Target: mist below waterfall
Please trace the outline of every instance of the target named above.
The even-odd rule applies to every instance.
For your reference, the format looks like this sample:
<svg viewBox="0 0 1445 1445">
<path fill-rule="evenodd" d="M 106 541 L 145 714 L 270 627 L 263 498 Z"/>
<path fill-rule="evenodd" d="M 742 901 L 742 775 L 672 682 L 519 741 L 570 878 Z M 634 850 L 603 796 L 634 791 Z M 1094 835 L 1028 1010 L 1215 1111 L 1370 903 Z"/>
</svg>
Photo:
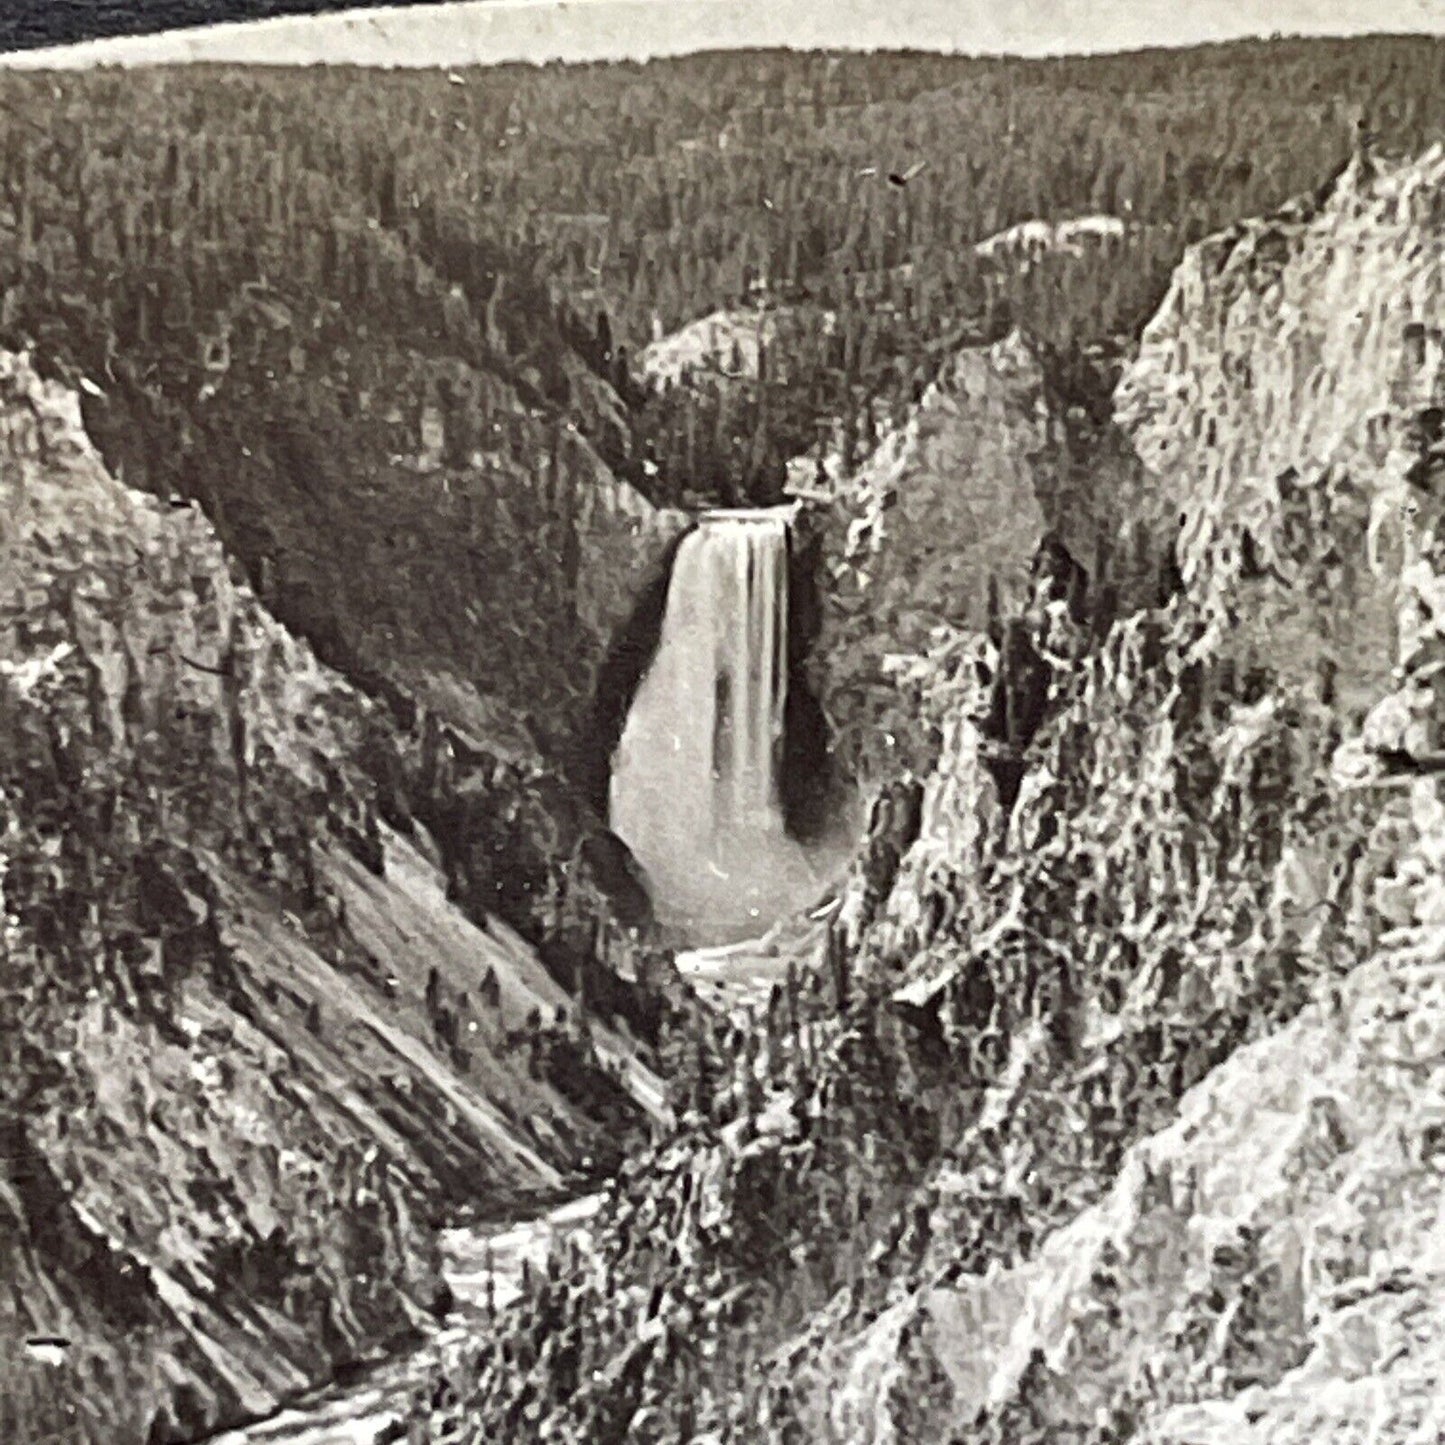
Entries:
<svg viewBox="0 0 1445 1445">
<path fill-rule="evenodd" d="M 678 549 L 671 576 L 658 650 L 633 702 L 614 760 L 610 799 L 611 826 L 628 844 L 647 873 L 659 921 L 697 943 L 727 942 L 759 934 L 777 919 L 817 900 L 846 860 L 847 839 L 804 846 L 786 832 L 780 779 L 788 685 L 788 509 L 707 513 Z"/>
</svg>

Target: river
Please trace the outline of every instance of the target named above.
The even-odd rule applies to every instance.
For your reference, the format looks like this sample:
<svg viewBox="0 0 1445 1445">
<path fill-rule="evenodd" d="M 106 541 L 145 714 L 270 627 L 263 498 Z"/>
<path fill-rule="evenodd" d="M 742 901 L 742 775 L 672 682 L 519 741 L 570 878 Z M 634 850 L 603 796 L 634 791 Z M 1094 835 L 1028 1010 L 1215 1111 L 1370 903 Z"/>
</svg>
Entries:
<svg viewBox="0 0 1445 1445">
<path fill-rule="evenodd" d="M 431 1382 L 439 1364 L 476 1341 L 489 1283 L 496 1308 L 505 1310 L 519 1294 L 524 1263 L 542 1265 L 554 1241 L 572 1234 L 584 1235 L 601 1204 L 601 1195 L 587 1195 L 534 1218 L 514 1223 L 453 1229 L 443 1232 L 444 1275 L 457 1303 L 448 1323 L 412 1354 L 381 1364 L 361 1379 L 319 1389 L 269 1417 L 209 1438 L 208 1445 L 374 1445 L 393 1434 L 405 1416 L 415 1391 Z"/>
<path fill-rule="evenodd" d="M 543 1265 L 554 1242 L 575 1235 L 584 1240 L 603 1202 L 600 1193 L 577 1198 L 531 1219 L 450 1229 L 442 1232 L 443 1274 L 456 1302 L 453 1313 L 435 1335 L 412 1353 L 380 1364 L 367 1375 L 314 1391 L 267 1418 L 212 1436 L 205 1445 L 377 1445 L 394 1438 L 416 1392 L 432 1382 L 441 1363 L 461 1353 L 478 1339 L 489 1290 L 494 1308 L 507 1309 L 519 1295 L 524 1264 Z M 802 961 L 818 948 L 823 930 L 816 920 L 794 920 L 749 943 L 689 950 L 676 956 L 680 973 L 713 1005 L 742 1016 L 764 1002 L 771 987 L 785 976 L 789 960 Z M 652 1101 L 665 1113 L 665 1101 Z"/>
</svg>

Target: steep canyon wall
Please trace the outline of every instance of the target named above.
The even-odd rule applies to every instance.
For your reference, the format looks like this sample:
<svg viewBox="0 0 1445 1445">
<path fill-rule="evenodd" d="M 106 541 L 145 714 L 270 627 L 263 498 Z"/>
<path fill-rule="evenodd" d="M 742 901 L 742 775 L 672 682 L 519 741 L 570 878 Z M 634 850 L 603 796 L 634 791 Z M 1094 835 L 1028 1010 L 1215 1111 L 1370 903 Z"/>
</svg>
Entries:
<svg viewBox="0 0 1445 1445">
<path fill-rule="evenodd" d="M 168 505 L 114 480 L 85 435 L 75 394 L 39 378 L 25 356 L 0 357 L 0 508 L 0 831 L 5 1039 L 0 1059 L 0 1248 L 12 1287 L 0 1316 L 6 1361 L 0 1415 L 7 1438 L 160 1439 L 273 1407 L 286 1394 L 425 1325 L 440 1304 L 434 1221 L 464 1204 L 503 1212 L 556 1191 L 586 1153 L 605 1159 L 642 1115 L 614 1065 L 648 1074 L 635 1044 L 598 1021 L 589 1038 L 558 1023 L 577 1003 L 527 947 L 430 861 L 435 839 L 388 790 L 378 751 L 403 765 L 419 750 L 379 705 L 322 664 L 264 610 L 196 505 Z M 503 776 L 473 794 L 473 818 L 503 828 L 528 791 Z M 30 1336 L 69 1340 L 58 1367 L 25 1352 Z M 442 761 L 432 758 L 436 796 L 451 796 Z"/>
<path fill-rule="evenodd" d="M 1214 237 L 1190 252 L 1117 393 L 1118 415 L 1161 498 L 1182 508 L 1182 593 L 1164 608 L 1124 618 L 1083 666 L 1056 658 L 1054 714 L 1028 751 L 1019 802 L 1001 811 L 986 767 L 976 669 L 996 662 L 983 642 L 931 682 L 947 725 L 943 764 L 927 782 L 922 830 L 868 936 L 911 1005 L 942 1003 L 946 1027 L 999 1029 L 1010 1064 L 929 1184 L 919 1270 L 859 1332 L 811 1342 L 824 1360 L 832 1438 L 874 1443 L 927 1438 L 1213 1440 L 1422 1439 L 1438 1433 L 1442 1289 L 1437 1143 L 1442 1106 L 1438 853 L 1439 447 L 1443 368 L 1434 319 L 1445 274 L 1445 153 L 1404 165 L 1356 162 L 1321 196 Z M 1010 952 L 1026 976 L 1053 953 L 1075 993 L 1069 1032 L 1051 1037 L 967 1011 Z M 1018 1236 L 1009 1209 L 1031 1220 Z"/>
</svg>

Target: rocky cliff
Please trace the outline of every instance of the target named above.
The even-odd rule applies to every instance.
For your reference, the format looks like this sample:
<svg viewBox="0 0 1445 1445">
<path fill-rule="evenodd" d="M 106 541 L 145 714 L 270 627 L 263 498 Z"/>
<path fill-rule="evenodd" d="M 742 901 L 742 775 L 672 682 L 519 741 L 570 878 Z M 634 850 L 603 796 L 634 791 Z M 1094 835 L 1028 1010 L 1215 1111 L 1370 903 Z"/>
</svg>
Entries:
<svg viewBox="0 0 1445 1445">
<path fill-rule="evenodd" d="M 951 360 L 915 409 L 841 489 L 824 555 L 828 604 L 816 654 L 824 674 L 820 691 L 844 760 L 875 778 L 901 766 L 927 767 L 927 745 L 908 724 L 909 702 L 898 697 L 895 671 L 908 657 L 925 652 L 938 629 L 987 626 L 991 590 L 997 607 L 1022 604 L 1035 551 L 1048 526 L 1038 495 L 1037 475 L 1065 467 L 1063 430 L 1046 397 L 1043 371 L 1019 336 L 990 348 L 966 349 Z"/>
<path fill-rule="evenodd" d="M 902 969 L 899 1002 L 917 1008 L 944 998 L 945 1027 L 996 1036 L 1002 1053 L 982 1108 L 929 1182 L 913 1240 L 918 1262 L 879 1314 L 820 1349 L 833 1438 L 872 1442 L 931 1439 L 1204 1441 L 1433 1438 L 1441 1431 L 1438 1138 L 1445 1083 L 1437 1040 L 1444 945 L 1436 864 L 1441 843 L 1435 659 L 1439 648 L 1438 442 L 1444 372 L 1432 321 L 1445 273 L 1445 153 L 1395 167 L 1359 160 L 1319 196 L 1205 242 L 1190 253 L 1117 394 L 1118 415 L 1161 494 L 1180 502 L 1182 593 L 1162 610 L 1125 619 L 1083 665 L 1054 664 L 1061 703 L 1028 752 L 1018 804 L 1002 811 L 980 758 L 977 688 L 954 685 L 945 767 L 929 781 L 921 835 L 874 930 L 876 946 Z M 1007 953 L 1027 979 L 1054 954 L 1073 1002 L 1032 1010 L 1044 1032 L 1008 1023 L 1009 1001 L 978 1011 Z M 964 913 L 963 938 L 939 918 Z"/>
<path fill-rule="evenodd" d="M 940 741 L 939 719 L 929 716 L 917 690 L 960 635 L 985 634 L 1002 645 L 1005 622 L 1028 606 L 1041 569 L 1055 574 L 1077 617 L 1090 574 L 1096 575 L 1095 608 L 1101 615 L 1138 596 L 1157 550 L 1158 520 L 1135 457 L 1112 426 L 1089 427 L 1056 387 L 1038 349 L 1016 331 L 992 345 L 967 345 L 950 357 L 901 424 L 886 427 L 876 450 L 851 474 L 832 464 L 832 498 L 816 511 L 824 607 L 809 672 L 829 720 L 840 761 L 849 772 L 872 784 L 906 769 L 922 775 L 932 766 Z"/>
<path fill-rule="evenodd" d="M 625 424 L 610 388 L 579 366 L 567 373 L 572 408 L 591 432 L 546 416 L 525 389 L 496 375 L 388 350 L 376 339 L 356 348 L 319 349 L 290 377 L 262 347 L 258 362 L 234 361 L 214 394 L 186 416 L 121 387 L 85 400 L 87 422 L 109 462 L 148 491 L 197 499 L 272 611 L 328 661 L 375 692 L 400 691 L 459 731 L 513 760 L 563 761 L 592 703 L 603 662 L 652 571 L 687 518 L 652 503 L 613 471 L 597 450 Z M 147 435 L 154 429 L 176 428 L 177 447 L 156 458 Z"/>
<path fill-rule="evenodd" d="M 483 821 L 527 796 L 504 777 L 471 780 L 444 734 L 419 744 L 273 620 L 238 574 L 198 506 L 161 502 L 115 481 L 84 434 L 76 396 L 10 353 L 0 359 L 0 884 L 3 888 L 5 1042 L 0 1057 L 0 1249 L 11 1288 L 0 1311 L 4 1363 L 0 1410 L 5 1438 L 188 1439 L 218 1420 L 266 1410 L 290 1392 L 417 1329 L 442 1307 L 433 1227 L 463 1205 L 500 1212 L 554 1192 L 590 1157 L 605 1159 L 662 1096 L 634 1039 L 592 1019 L 479 893 L 481 868 L 443 873 L 436 843 L 376 755 L 431 777 L 410 795 L 437 825 Z"/>
</svg>

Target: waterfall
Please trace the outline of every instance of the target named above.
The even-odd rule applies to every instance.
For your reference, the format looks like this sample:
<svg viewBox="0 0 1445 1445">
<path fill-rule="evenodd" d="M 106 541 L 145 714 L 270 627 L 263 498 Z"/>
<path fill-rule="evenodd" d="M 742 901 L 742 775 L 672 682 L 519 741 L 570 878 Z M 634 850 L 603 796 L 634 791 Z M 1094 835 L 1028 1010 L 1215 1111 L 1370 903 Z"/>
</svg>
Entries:
<svg viewBox="0 0 1445 1445">
<path fill-rule="evenodd" d="M 659 917 L 689 934 L 716 942 L 757 933 L 786 911 L 809 903 L 822 886 L 813 858 L 785 834 L 779 784 L 788 681 L 788 527 L 792 509 L 708 512 L 677 550 L 656 655 L 634 699 L 615 757 L 610 796 L 611 825 L 631 848 L 648 875 Z"/>
</svg>

